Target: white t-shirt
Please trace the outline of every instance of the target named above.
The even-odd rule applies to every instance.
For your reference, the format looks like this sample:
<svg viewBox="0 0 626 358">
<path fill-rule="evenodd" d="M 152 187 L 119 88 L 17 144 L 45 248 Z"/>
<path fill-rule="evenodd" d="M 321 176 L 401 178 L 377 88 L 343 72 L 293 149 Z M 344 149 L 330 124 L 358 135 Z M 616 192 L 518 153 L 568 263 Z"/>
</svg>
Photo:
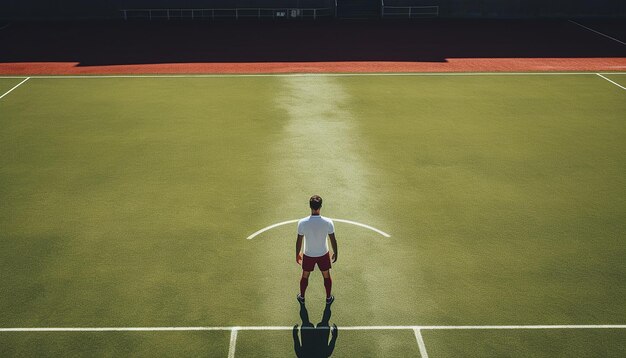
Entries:
<svg viewBox="0 0 626 358">
<path fill-rule="evenodd" d="M 330 219 L 317 215 L 312 215 L 301 219 L 298 223 L 298 235 L 304 235 L 304 255 L 311 257 L 319 257 L 324 255 L 329 252 L 327 239 L 327 235 L 334 233 L 334 224 Z"/>
</svg>

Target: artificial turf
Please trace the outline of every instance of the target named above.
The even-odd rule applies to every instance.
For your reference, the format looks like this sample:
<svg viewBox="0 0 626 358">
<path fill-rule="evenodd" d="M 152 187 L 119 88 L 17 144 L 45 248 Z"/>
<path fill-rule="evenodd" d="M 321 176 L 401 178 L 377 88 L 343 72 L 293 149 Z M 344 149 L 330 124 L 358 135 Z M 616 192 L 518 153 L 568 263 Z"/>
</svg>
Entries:
<svg viewBox="0 0 626 358">
<path fill-rule="evenodd" d="M 299 270 L 294 258 L 295 226 L 283 226 L 246 241 L 247 235 L 270 224 L 307 215 L 307 198 L 314 193 L 324 197 L 323 215 L 366 223 L 392 234 L 390 239 L 354 226 L 336 223 L 340 257 L 333 270 L 335 301 L 331 323 L 341 325 L 624 324 L 626 234 L 626 103 L 623 90 L 596 75 L 447 76 L 289 76 L 202 78 L 32 78 L 0 101 L 0 298 L 0 327 L 205 326 L 290 326 L 299 322 L 297 293 Z M 133 333 L 115 334 L 36 334 L 4 333 L 0 335 L 2 353 L 54 354 L 64 342 L 86 355 L 131 353 L 153 355 Z M 338 338 L 336 352 L 360 352 L 372 356 L 416 351 L 415 338 L 408 332 L 350 332 Z M 553 352 L 551 334 L 529 349 L 524 338 L 498 344 L 500 336 L 479 335 L 493 353 Z M 160 336 L 173 346 L 201 347 L 198 336 L 218 348 L 228 346 L 228 333 L 186 336 L 177 333 Z M 241 332 L 241 352 L 249 351 L 269 337 L 288 337 L 286 343 L 270 345 L 264 352 L 288 350 L 291 332 Z M 323 306 L 323 281 L 314 272 L 307 296 L 310 315 L 321 316 Z M 455 342 L 434 338 L 440 352 L 455 352 Z M 98 339 L 114 344 L 119 336 L 121 348 L 94 350 Z M 8 90 L 20 80 L 1 79 L 0 89 Z M 424 334 L 427 348 L 431 337 L 445 337 L 439 331 Z M 402 335 L 400 343 L 370 344 L 377 339 L 387 342 Z M 608 76 L 624 84 L 623 76 Z M 411 351 L 396 347 L 409 344 Z"/>
</svg>

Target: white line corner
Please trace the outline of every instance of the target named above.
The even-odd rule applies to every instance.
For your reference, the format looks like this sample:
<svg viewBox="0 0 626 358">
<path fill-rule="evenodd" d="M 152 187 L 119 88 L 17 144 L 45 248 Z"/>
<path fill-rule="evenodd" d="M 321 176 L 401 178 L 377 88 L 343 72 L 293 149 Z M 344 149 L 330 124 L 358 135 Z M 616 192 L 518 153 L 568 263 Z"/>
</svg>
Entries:
<svg viewBox="0 0 626 358">
<path fill-rule="evenodd" d="M 12 88 L 2 95 L 0 96 L 0 100 L 1 99 L 7 95 L 20 86 L 31 78 L 32 77 L 28 77 L 26 78 L 18 84 Z"/>
<path fill-rule="evenodd" d="M 599 73 L 596 73 L 596 75 L 615 85 L 620 88 L 624 90 L 626 90 L 626 87 L 623 86 L 615 82 Z"/>
</svg>

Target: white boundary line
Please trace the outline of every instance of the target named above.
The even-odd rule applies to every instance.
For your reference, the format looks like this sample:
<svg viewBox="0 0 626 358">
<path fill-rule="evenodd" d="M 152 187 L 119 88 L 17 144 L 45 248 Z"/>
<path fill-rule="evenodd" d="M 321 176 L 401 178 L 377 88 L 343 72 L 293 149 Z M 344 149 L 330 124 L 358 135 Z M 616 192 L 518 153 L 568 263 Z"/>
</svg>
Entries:
<svg viewBox="0 0 626 358">
<path fill-rule="evenodd" d="M 617 42 L 623 45 L 626 45 L 626 43 L 610 36 L 598 31 L 583 25 L 577 22 L 572 20 L 568 20 L 568 21 L 577 25 L 588 30 L 605 37 Z"/>
<path fill-rule="evenodd" d="M 415 328 L 413 329 L 417 341 L 420 353 L 421 358 L 428 358 L 428 354 L 426 348 L 423 338 L 421 334 L 421 330 L 419 328 Z"/>
<path fill-rule="evenodd" d="M 0 328 L 0 332 L 110 332 L 129 331 L 134 332 L 139 331 L 143 332 L 148 331 L 247 331 L 273 331 L 292 330 L 293 326 L 223 326 L 203 327 L 198 327 L 30 327 Z M 626 324 L 624 325 L 486 325 L 448 326 L 444 325 L 434 326 L 353 326 L 338 327 L 342 330 L 351 330 L 355 331 L 364 330 L 455 330 L 547 330 L 554 329 L 558 330 L 567 329 L 626 329 Z M 316 329 L 314 328 L 300 327 L 303 329 Z M 231 340 L 233 336 L 231 332 Z"/>
<path fill-rule="evenodd" d="M 24 83 L 30 79 L 32 77 L 28 77 L 26 78 L 18 84 L 12 88 L 2 95 L 0 96 L 0 100 L 1 99 L 10 93 Z"/>
<path fill-rule="evenodd" d="M 238 329 L 234 327 L 231 331 L 230 340 L 229 345 L 228 358 L 233 358 L 235 357 L 236 343 L 238 333 Z"/>
<path fill-rule="evenodd" d="M 259 331 L 288 331 L 294 328 L 290 326 L 249 326 L 221 327 L 217 326 L 215 327 L 66 327 L 18 328 L 0 328 L 0 333 L 5 332 L 93 332 L 130 331 L 134 332 L 141 331 L 230 331 L 228 358 L 235 358 L 237 336 L 240 330 Z M 503 330 L 532 329 L 536 330 L 543 329 L 626 329 L 626 325 L 520 325 L 514 326 L 509 326 L 351 326 L 341 327 L 342 330 L 413 330 L 418 346 L 421 358 L 428 358 L 428 354 L 426 348 L 423 338 L 421 334 L 421 330 Z M 302 327 L 299 329 L 320 329 L 315 327 Z"/>
<path fill-rule="evenodd" d="M 483 326 L 416 326 L 422 330 L 522 330 L 533 329 L 537 330 L 550 329 L 626 329 L 626 325 L 485 325 Z"/>
<path fill-rule="evenodd" d="M 331 220 L 337 222 L 345 223 L 365 228 L 373 231 L 388 238 L 392 236 L 387 233 L 368 225 L 353 221 L 343 219 L 329 218 Z M 245 239 L 250 240 L 262 233 L 277 227 L 297 222 L 301 219 L 293 219 L 273 224 L 255 232 Z"/>
<path fill-rule="evenodd" d="M 624 90 L 626 90 L 626 87 L 623 86 L 602 75 L 598 73 L 595 74 L 602 78 L 619 87 Z"/>
<path fill-rule="evenodd" d="M 34 79 L 96 79 L 119 78 L 239 78 L 262 77 L 347 77 L 370 76 L 528 76 L 554 76 L 577 75 L 595 75 L 595 72 L 434 72 L 430 73 L 422 72 L 408 73 L 284 73 L 262 74 L 213 74 L 179 75 L 58 75 L 54 76 L 48 75 L 35 75 L 28 77 Z M 626 74 L 626 72 L 601 72 L 604 74 Z M 25 78 L 22 76 L 0 76 L 0 78 Z"/>
<path fill-rule="evenodd" d="M 280 226 L 298 222 L 300 220 L 298 219 L 292 219 L 294 220 L 290 220 L 277 223 L 266 227 L 257 231 L 250 235 L 245 239 L 250 240 L 252 239 L 258 235 L 264 232 Z"/>
</svg>

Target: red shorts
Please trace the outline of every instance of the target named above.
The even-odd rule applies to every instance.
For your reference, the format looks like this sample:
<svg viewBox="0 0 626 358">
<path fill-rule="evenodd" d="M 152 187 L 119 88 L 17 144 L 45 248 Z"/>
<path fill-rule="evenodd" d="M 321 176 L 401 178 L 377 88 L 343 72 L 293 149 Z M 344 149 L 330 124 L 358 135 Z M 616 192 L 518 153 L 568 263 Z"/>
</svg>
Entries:
<svg viewBox="0 0 626 358">
<path fill-rule="evenodd" d="M 331 264 L 329 252 L 324 255 L 319 257 L 310 257 L 306 255 L 303 255 L 302 266 L 303 271 L 314 271 L 316 263 L 321 271 L 326 271 L 331 268 Z"/>
</svg>

